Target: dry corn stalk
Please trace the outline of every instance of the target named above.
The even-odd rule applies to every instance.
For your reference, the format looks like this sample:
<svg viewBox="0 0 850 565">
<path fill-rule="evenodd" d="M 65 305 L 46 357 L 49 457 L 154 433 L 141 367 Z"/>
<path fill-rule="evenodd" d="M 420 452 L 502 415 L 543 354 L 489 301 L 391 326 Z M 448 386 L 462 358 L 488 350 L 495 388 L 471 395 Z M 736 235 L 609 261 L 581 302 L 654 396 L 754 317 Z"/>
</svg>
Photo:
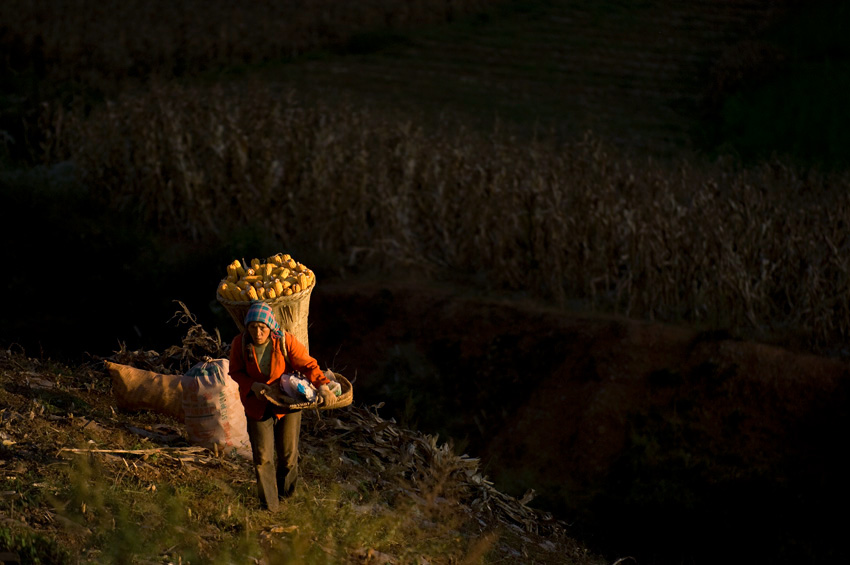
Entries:
<svg viewBox="0 0 850 565">
<path fill-rule="evenodd" d="M 773 330 L 791 331 L 812 346 L 838 348 L 850 337 L 849 251 L 850 184 L 846 175 L 805 173 L 774 163 L 743 170 L 722 162 L 666 164 L 630 161 L 591 137 L 575 144 L 521 143 L 495 133 L 487 137 L 440 122 L 433 131 L 344 104 L 303 103 L 294 92 L 284 99 L 263 88 L 205 91 L 174 87 L 118 100 L 90 116 L 65 115 L 58 143 L 73 156 L 92 191 L 112 207 L 138 206 L 145 219 L 169 232 L 222 240 L 248 223 L 293 247 L 314 250 L 344 266 L 468 281 L 492 289 L 637 317 L 746 330 L 765 337 Z"/>
</svg>

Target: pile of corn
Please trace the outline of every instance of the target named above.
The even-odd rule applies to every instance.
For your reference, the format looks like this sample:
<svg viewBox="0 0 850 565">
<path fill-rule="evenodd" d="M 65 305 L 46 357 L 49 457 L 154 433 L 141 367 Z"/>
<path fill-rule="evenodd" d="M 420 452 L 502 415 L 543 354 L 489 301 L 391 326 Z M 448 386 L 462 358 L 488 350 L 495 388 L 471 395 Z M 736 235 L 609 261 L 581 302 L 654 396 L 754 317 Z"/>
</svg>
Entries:
<svg viewBox="0 0 850 565">
<path fill-rule="evenodd" d="M 227 300 L 237 302 L 246 302 L 269 299 L 296 294 L 311 287 L 315 284 L 315 277 L 312 271 L 300 262 L 296 262 L 289 254 L 278 253 L 262 263 L 256 257 L 250 261 L 250 267 L 244 267 L 238 259 L 226 266 L 227 274 L 218 287 L 218 295 Z"/>
</svg>

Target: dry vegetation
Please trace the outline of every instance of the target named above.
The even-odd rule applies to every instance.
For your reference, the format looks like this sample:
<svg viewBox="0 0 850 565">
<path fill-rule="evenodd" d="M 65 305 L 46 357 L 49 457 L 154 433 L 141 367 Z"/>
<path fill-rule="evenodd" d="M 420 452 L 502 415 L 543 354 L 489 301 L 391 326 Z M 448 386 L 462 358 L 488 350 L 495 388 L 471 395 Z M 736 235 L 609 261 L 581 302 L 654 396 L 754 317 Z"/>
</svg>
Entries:
<svg viewBox="0 0 850 565">
<path fill-rule="evenodd" d="M 424 115 L 396 119 L 388 112 L 335 101 L 324 102 L 261 85 L 177 86 L 172 79 L 200 71 L 280 59 L 318 48 L 343 45 L 359 34 L 397 30 L 445 21 L 501 4 L 484 0 L 397 2 L 255 2 L 246 7 L 227 2 L 199 3 L 137 2 L 109 4 L 70 0 L 63 2 L 5 2 L 0 9 L 0 42 L 5 48 L 4 71 L 17 80 L 31 72 L 40 85 L 57 84 L 65 97 L 86 91 L 109 95 L 107 103 L 46 101 L 37 123 L 22 135 L 40 142 L 35 155 L 44 163 L 73 158 L 82 181 L 97 199 L 117 209 L 138 208 L 150 226 L 169 234 L 221 242 L 249 225 L 306 252 L 322 256 L 327 265 L 365 266 L 389 274 L 411 269 L 430 277 L 466 280 L 498 291 L 519 291 L 541 300 L 619 312 L 636 317 L 694 323 L 821 351 L 838 352 L 850 332 L 847 249 L 847 175 L 794 170 L 777 161 L 744 170 L 727 161 L 660 163 L 626 157 L 593 138 L 567 145 L 513 138 L 498 131 L 485 135 L 464 130 L 448 120 L 422 127 Z M 142 88 L 130 94 L 123 79 L 135 77 Z"/>
<path fill-rule="evenodd" d="M 487 562 L 493 555 L 521 558 L 528 562 L 590 564 L 601 561 L 566 535 L 567 525 L 527 506 L 528 499 L 518 500 L 500 493 L 478 470 L 478 460 L 455 454 L 449 444 L 440 444 L 435 437 L 405 429 L 377 415 L 380 406 L 343 408 L 321 416 L 306 411 L 302 432 L 301 489 L 277 514 L 259 509 L 250 463 L 186 444 L 182 422 L 153 412 L 129 413 L 115 410 L 108 374 L 98 363 L 73 368 L 8 350 L 0 355 L 0 471 L 0 557 L 27 563 L 382 563 L 441 564 Z M 112 358 L 169 372 L 180 371 L 200 354 L 225 354 L 221 342 L 194 325 L 182 342 L 161 355 L 151 351 L 120 351 Z"/>
<path fill-rule="evenodd" d="M 745 170 L 723 161 L 705 165 L 684 161 L 675 165 L 628 159 L 589 137 L 580 143 L 556 146 L 543 140 L 526 142 L 495 132 L 486 137 L 444 121 L 428 129 L 353 105 L 305 102 L 293 93 L 281 94 L 264 86 L 242 87 L 238 90 L 161 86 L 143 95 L 122 97 L 89 114 L 56 112 L 52 117 L 51 158 L 72 158 L 91 193 L 118 209 L 135 205 L 151 225 L 170 233 L 222 240 L 249 223 L 279 239 L 324 255 L 338 265 L 373 266 L 390 273 L 413 268 L 432 277 L 469 280 L 494 290 L 515 291 L 563 305 L 578 300 L 591 307 L 644 318 L 695 323 L 706 327 L 740 330 L 764 339 L 777 335 L 797 346 L 825 349 L 841 347 L 850 331 L 847 219 L 850 209 L 846 175 L 799 172 L 776 161 Z"/>
</svg>

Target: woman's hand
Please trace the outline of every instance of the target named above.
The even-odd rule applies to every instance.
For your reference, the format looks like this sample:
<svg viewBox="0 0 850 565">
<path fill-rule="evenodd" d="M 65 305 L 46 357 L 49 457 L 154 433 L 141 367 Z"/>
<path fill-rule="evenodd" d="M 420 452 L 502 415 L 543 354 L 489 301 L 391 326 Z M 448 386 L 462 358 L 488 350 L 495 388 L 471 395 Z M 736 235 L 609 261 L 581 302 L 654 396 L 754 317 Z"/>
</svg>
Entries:
<svg viewBox="0 0 850 565">
<path fill-rule="evenodd" d="M 260 382 L 254 382 L 251 386 L 251 390 L 255 395 L 259 396 L 263 396 L 268 387 L 269 386 L 265 384 Z"/>
<path fill-rule="evenodd" d="M 322 404 L 327 405 L 334 404 L 336 401 L 336 397 L 326 384 L 322 384 L 318 389 L 318 393 L 322 400 Z"/>
</svg>

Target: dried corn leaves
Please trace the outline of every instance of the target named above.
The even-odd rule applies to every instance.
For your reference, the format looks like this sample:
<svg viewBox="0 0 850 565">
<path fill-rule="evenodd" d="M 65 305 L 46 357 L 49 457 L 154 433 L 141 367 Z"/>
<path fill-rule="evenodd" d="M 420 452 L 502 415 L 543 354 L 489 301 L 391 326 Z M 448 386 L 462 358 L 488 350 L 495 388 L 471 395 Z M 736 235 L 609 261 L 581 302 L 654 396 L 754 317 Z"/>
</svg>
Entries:
<svg viewBox="0 0 850 565">
<path fill-rule="evenodd" d="M 430 506 L 449 500 L 456 500 L 468 505 L 483 522 L 491 522 L 493 518 L 507 524 L 514 524 L 529 532 L 541 534 L 564 533 L 565 523 L 554 520 L 551 515 L 529 507 L 532 490 L 520 500 L 499 491 L 479 472 L 479 459 L 455 454 L 448 443 L 439 444 L 436 437 L 398 427 L 393 420 L 385 420 L 376 413 L 383 404 L 367 408 L 352 406 L 333 413 L 332 417 L 321 416 L 316 426 L 324 428 L 320 437 L 328 438 L 328 428 L 338 431 L 334 436 L 341 449 L 340 458 L 344 463 L 372 468 L 384 483 L 383 487 L 400 490 L 419 504 Z M 404 481 L 393 480 L 397 477 L 404 477 Z"/>
<path fill-rule="evenodd" d="M 479 472 L 479 459 L 463 455 L 456 455 L 447 443 L 439 445 L 436 437 L 399 427 L 394 420 L 386 420 L 377 415 L 382 403 L 368 408 L 353 405 L 330 412 L 304 411 L 309 416 L 302 432 L 302 451 L 319 450 L 322 442 L 333 441 L 338 449 L 340 461 L 348 465 L 365 467 L 388 489 L 395 489 L 419 504 L 433 506 L 452 500 L 468 505 L 482 523 L 491 523 L 494 519 L 534 534 L 556 535 L 565 533 L 566 524 L 554 519 L 550 514 L 526 506 L 533 496 L 531 489 L 521 500 L 502 493 Z M 183 311 L 176 314 L 180 322 L 189 324 L 190 328 L 181 346 L 173 346 L 161 355 L 154 351 L 128 351 L 124 348 L 109 359 L 116 362 L 163 373 L 181 373 L 203 358 L 228 357 L 228 346 L 222 343 L 219 335 L 211 336 L 201 328 L 185 306 L 180 302 Z M 310 413 L 316 418 L 310 426 Z"/>
</svg>

